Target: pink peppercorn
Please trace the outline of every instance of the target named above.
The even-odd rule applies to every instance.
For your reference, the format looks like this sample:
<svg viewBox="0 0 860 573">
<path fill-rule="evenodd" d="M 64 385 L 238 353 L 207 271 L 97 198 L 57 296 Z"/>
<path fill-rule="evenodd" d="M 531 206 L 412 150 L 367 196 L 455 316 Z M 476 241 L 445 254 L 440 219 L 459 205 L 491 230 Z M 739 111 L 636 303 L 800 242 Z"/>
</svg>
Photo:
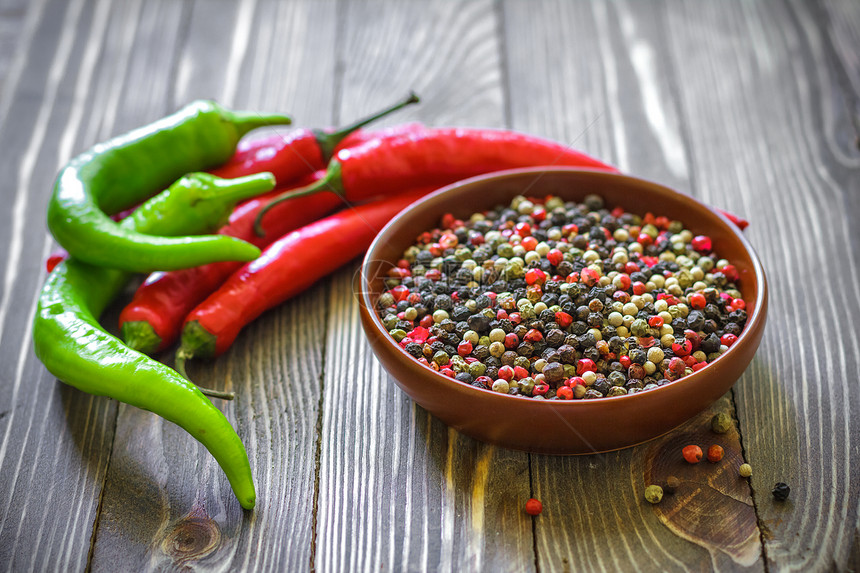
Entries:
<svg viewBox="0 0 860 573">
<path fill-rule="evenodd" d="M 587 371 L 591 371 L 592 372 L 596 371 L 596 366 L 593 360 L 587 358 L 583 358 L 578 360 L 576 370 L 577 375 L 581 375 Z"/>
<path fill-rule="evenodd" d="M 721 343 L 726 346 L 731 347 L 737 340 L 737 335 L 727 333 L 723 335 L 720 339 Z"/>
<path fill-rule="evenodd" d="M 547 393 L 549 389 L 549 385 L 545 384 L 536 384 L 532 392 L 533 396 L 542 396 Z"/>
<path fill-rule="evenodd" d="M 458 344 L 457 349 L 458 354 L 463 357 L 467 356 L 473 351 L 473 346 L 471 342 L 467 341 L 463 341 Z"/>
<path fill-rule="evenodd" d="M 528 236 L 523 239 L 521 243 L 522 247 L 529 251 L 533 251 L 536 247 L 538 243 L 537 239 L 531 236 Z"/>
<path fill-rule="evenodd" d="M 504 342 L 504 346 L 508 349 L 512 349 L 516 348 L 519 344 L 519 338 L 516 334 L 512 333 L 505 334 Z"/>
<path fill-rule="evenodd" d="M 557 389 L 556 394 L 559 399 L 564 400 L 573 400 L 573 392 L 571 388 L 566 386 L 562 386 Z"/>
<path fill-rule="evenodd" d="M 712 247 L 712 241 L 708 236 L 700 235 L 693 238 L 691 244 L 696 251 L 700 253 L 706 253 L 711 251 Z"/>
<path fill-rule="evenodd" d="M 546 274 L 541 270 L 536 268 L 532 268 L 527 271 L 525 275 L 525 280 L 528 285 L 539 284 L 543 284 L 546 280 Z"/>
<path fill-rule="evenodd" d="M 689 354 L 692 350 L 692 343 L 686 339 L 681 343 L 676 342 L 672 344 L 672 352 L 677 356 L 685 356 Z"/>
<path fill-rule="evenodd" d="M 699 310 L 703 309 L 706 305 L 706 300 L 703 294 L 699 293 L 694 293 L 688 296 L 688 301 L 690 305 L 693 309 Z"/>
<path fill-rule="evenodd" d="M 526 378 L 529 374 L 528 370 L 520 366 L 514 366 L 514 379 L 519 380 Z"/>
<path fill-rule="evenodd" d="M 557 249 L 552 249 L 548 252 L 546 257 L 553 266 L 557 266 L 562 262 L 563 258 L 563 254 L 561 250 Z"/>
<path fill-rule="evenodd" d="M 664 325 L 664 321 L 662 317 L 658 316 L 651 316 L 648 321 L 649 326 L 653 328 L 659 328 Z"/>
<path fill-rule="evenodd" d="M 556 322 L 562 329 L 566 328 L 572 324 L 573 320 L 571 315 L 562 311 L 557 311 L 555 314 L 555 318 Z"/>
<path fill-rule="evenodd" d="M 689 445 L 684 447 L 682 451 L 682 455 L 687 462 L 691 464 L 695 464 L 700 462 L 703 457 L 703 453 L 701 448 L 697 445 Z"/>
<path fill-rule="evenodd" d="M 510 366 L 505 365 L 498 369 L 498 378 L 505 380 L 506 382 L 510 382 L 514 377 L 514 373 L 515 375 L 514 369 Z"/>
<path fill-rule="evenodd" d="M 526 502 L 525 507 L 525 511 L 530 515 L 535 516 L 539 515 L 542 511 L 542 504 L 538 499 L 531 498 Z"/>
<path fill-rule="evenodd" d="M 539 330 L 535 329 L 530 329 L 524 336 L 525 340 L 532 342 L 539 342 L 543 340 L 543 336 Z"/>
</svg>

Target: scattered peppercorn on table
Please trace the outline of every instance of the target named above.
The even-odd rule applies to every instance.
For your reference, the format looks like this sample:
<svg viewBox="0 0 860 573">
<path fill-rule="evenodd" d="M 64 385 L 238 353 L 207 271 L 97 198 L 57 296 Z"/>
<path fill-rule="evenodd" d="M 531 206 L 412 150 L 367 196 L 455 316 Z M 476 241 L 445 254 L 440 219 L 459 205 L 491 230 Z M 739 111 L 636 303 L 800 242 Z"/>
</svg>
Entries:
<svg viewBox="0 0 860 573">
<path fill-rule="evenodd" d="M 860 155 L 856 117 L 860 80 L 852 40 L 860 35 L 860 7 L 851 2 L 721 5 L 501 0 L 325 3 L 312 0 L 197 3 L 38 0 L 0 14 L 0 130 L 6 143 L 0 234 L 0 570 L 100 571 L 192 568 L 264 571 L 520 571 L 847 570 L 860 564 L 857 440 L 860 430 L 860 357 L 850 317 L 860 315 Z M 56 175 L 69 160 L 93 145 L 157 120 L 198 99 L 213 99 L 227 108 L 284 113 L 295 123 L 248 135 L 239 146 L 249 161 L 267 161 L 267 147 L 246 142 L 286 135 L 301 141 L 310 184 L 339 143 L 317 135 L 383 109 L 412 89 L 423 99 L 374 125 L 417 139 L 421 126 L 509 129 L 563 143 L 633 174 L 673 187 L 751 221 L 746 233 L 769 273 L 771 308 L 759 353 L 732 391 L 677 429 L 645 444 L 611 453 L 571 457 L 532 455 L 485 445 L 446 427 L 400 393 L 374 358 L 359 323 L 354 262 L 286 301 L 245 326 L 218 358 L 189 360 L 186 373 L 199 386 L 236 395 L 233 401 L 212 400 L 246 448 L 256 494 L 255 509 L 243 510 L 216 458 L 183 430 L 152 413 L 60 384 L 35 356 L 31 329 L 48 256 L 56 249 L 44 218 Z M 593 356 L 540 363 L 539 373 L 500 356 L 561 341 L 553 328 L 534 333 L 481 324 L 457 334 L 457 343 L 420 356 L 444 368 L 487 351 L 491 360 L 450 373 L 548 399 L 586 399 L 587 391 L 641 392 L 729 347 L 742 306 L 727 289 L 722 318 L 708 317 L 709 292 L 687 300 L 696 331 L 714 319 L 718 328 L 694 350 L 682 342 L 637 349 L 614 386 L 594 370 L 613 337 L 585 341 Z M 663 317 L 655 296 L 648 319 L 625 307 L 636 294 L 632 268 L 615 276 L 630 300 L 593 300 L 621 307 L 607 321 L 616 334 L 660 334 L 679 317 Z M 134 291 L 126 291 L 100 322 L 118 337 L 126 333 L 171 368 L 176 342 L 142 329 L 143 312 L 121 331 L 118 317 Z M 314 196 L 283 202 L 257 222 L 285 231 L 330 215 L 342 201 L 310 201 Z M 414 305 L 399 311 L 395 300 L 391 335 L 415 345 L 423 317 Z M 548 284 L 565 256 L 535 245 L 553 272 L 523 272 L 524 289 Z M 563 329 L 607 308 L 567 309 L 544 318 Z M 340 254 L 334 246 L 306 258 L 319 267 L 294 281 L 319 277 Z M 277 238 L 253 238 L 253 217 L 246 214 L 234 233 L 264 249 Z M 683 244 L 702 258 L 711 247 L 694 233 Z M 349 166 L 343 180 L 347 199 L 368 192 L 351 185 Z M 433 304 L 451 318 L 459 305 Z"/>
</svg>

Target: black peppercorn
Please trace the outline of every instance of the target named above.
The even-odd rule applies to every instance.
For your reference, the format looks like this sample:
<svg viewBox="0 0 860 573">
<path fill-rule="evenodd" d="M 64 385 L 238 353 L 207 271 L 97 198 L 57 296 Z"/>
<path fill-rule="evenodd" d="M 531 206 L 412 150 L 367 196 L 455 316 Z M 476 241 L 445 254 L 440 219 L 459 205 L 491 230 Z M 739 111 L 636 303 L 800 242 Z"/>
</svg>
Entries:
<svg viewBox="0 0 860 573">
<path fill-rule="evenodd" d="M 781 502 L 786 500 L 789 496 L 790 492 L 790 488 L 787 484 L 782 482 L 777 482 L 772 491 L 774 499 Z"/>
</svg>

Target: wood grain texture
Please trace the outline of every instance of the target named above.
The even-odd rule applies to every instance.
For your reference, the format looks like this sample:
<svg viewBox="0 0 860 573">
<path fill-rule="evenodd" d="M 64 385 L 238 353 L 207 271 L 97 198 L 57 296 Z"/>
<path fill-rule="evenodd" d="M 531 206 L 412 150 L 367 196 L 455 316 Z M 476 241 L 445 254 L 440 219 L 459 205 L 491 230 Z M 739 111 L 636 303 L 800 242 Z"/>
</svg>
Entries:
<svg viewBox="0 0 860 573">
<path fill-rule="evenodd" d="M 860 570 L 860 479 L 856 381 L 860 378 L 859 343 L 850 319 L 860 311 L 860 152 L 856 144 L 860 71 L 856 47 L 860 32 L 860 4 L 849 0 L 769 0 L 736 4 L 682 0 L 477 0 L 473 1 L 313 0 L 127 0 L 0 0 L 0 139 L 8 145 L 0 158 L 0 464 L 0 570 L 366 570 L 665 571 L 698 570 Z M 556 139 L 751 219 L 747 234 L 765 264 L 771 287 L 770 321 L 759 354 L 733 391 L 682 427 L 648 444 L 609 454 L 566 458 L 523 454 L 487 446 L 451 431 L 401 394 L 373 357 L 361 330 L 352 286 L 356 263 L 250 325 L 227 354 L 212 363 L 192 363 L 190 373 L 202 385 L 236 391 L 236 402 L 220 404 L 248 447 L 258 493 L 257 511 L 241 512 L 217 463 L 181 430 L 145 412 L 66 388 L 45 372 L 31 351 L 29 326 L 51 241 L 42 222 L 53 179 L 61 164 L 93 143 L 160 117 L 195 97 L 211 97 L 238 108 L 288 112 L 304 127 L 342 123 L 377 109 L 414 89 L 423 101 L 382 122 L 422 121 L 432 125 L 507 126 Z M 727 448 L 723 463 L 688 466 L 677 455 L 682 445 L 714 441 Z M 682 478 L 682 488 L 655 507 L 642 500 L 644 487 L 672 473 Z M 718 436 L 707 428 L 714 411 L 735 416 L 734 430 Z M 793 486 L 789 502 L 775 503 L 769 491 L 778 480 Z M 543 499 L 544 513 L 534 520 L 521 509 L 531 495 Z M 734 471 L 744 458 L 755 467 L 751 481 L 737 480 Z M 119 306 L 105 318 L 111 328 Z"/>
<path fill-rule="evenodd" d="M 402 395 L 372 355 L 358 320 L 358 305 L 353 292 L 354 270 L 340 273 L 332 283 L 327 329 L 315 566 L 320 571 L 534 570 L 531 522 L 521 509 L 529 495 L 527 455 L 486 446 L 448 429 Z M 408 108 L 389 121 L 415 120 L 443 124 L 502 125 L 504 121 L 499 40 L 490 2 L 442 2 L 349 2 L 340 27 L 345 31 L 339 53 L 343 63 L 340 118 L 354 118 L 380 107 L 412 88 L 422 96 L 422 104 Z"/>
<path fill-rule="evenodd" d="M 504 3 L 506 46 L 513 127 L 560 140 L 615 163 L 624 171 L 696 194 L 673 70 L 669 67 L 661 14 L 638 2 L 545 2 L 538 5 L 517 0 Z M 666 459 L 677 467 L 684 441 L 709 436 L 708 422 L 715 411 L 732 414 L 731 400 L 725 398 L 704 414 L 657 442 L 609 454 L 566 458 L 531 455 L 535 491 L 547 508 L 536 524 L 538 562 L 542 571 L 640 570 L 649 571 L 728 569 L 762 569 L 760 538 L 747 484 L 735 484 L 740 506 L 724 511 L 725 497 L 714 488 L 680 494 L 689 505 L 685 511 L 673 511 L 670 498 L 654 511 L 644 499 L 644 487 L 665 478 Z M 741 449 L 738 435 L 723 436 L 726 449 L 740 455 Z M 728 545 L 724 534 L 732 530 L 740 536 Z M 554 55 L 560 52 L 571 56 L 560 60 Z M 704 519 L 713 529 L 703 529 Z M 525 92 L 517 86 L 531 86 Z"/>
<path fill-rule="evenodd" d="M 89 396 L 58 384 L 32 356 L 30 322 L 43 278 L 44 261 L 51 244 L 43 223 L 46 204 L 57 169 L 77 152 L 103 138 L 122 109 L 106 107 L 99 94 L 114 94 L 114 86 L 123 82 L 125 47 L 137 24 L 134 5 L 111 7 L 110 3 L 50 2 L 34 3 L 29 9 L 39 16 L 32 30 L 25 26 L 6 81 L 0 106 L 1 134 L 17 151 L 4 158 L 3 197 L 7 205 L 2 214 L 2 297 L 0 301 L 0 377 L 3 387 L 3 426 L 0 460 L 3 506 L 0 522 L 0 561 L 13 570 L 82 569 L 86 566 L 99 497 L 109 456 L 116 408 L 110 401 Z M 93 124 L 84 120 L 95 113 L 101 120 Z"/>
<path fill-rule="evenodd" d="M 201 385 L 236 392 L 236 401 L 220 404 L 248 449 L 258 497 L 254 513 L 242 512 L 219 466 L 203 448 L 174 426 L 149 413 L 127 407 L 120 408 L 113 454 L 93 556 L 93 570 L 150 568 L 165 569 L 297 571 L 308 569 L 311 559 L 316 433 L 322 360 L 326 290 L 324 284 L 260 318 L 241 335 L 232 349 L 214 362 L 192 364 L 189 373 Z M 195 3 L 182 30 L 175 84 L 165 75 L 176 102 L 210 96 L 233 107 L 287 111 L 306 125 L 330 124 L 334 98 L 334 57 L 317 47 L 334 41 L 334 2 L 304 2 L 288 3 L 247 0 L 241 2 Z M 129 491 L 139 492 L 136 503 L 129 503 Z"/>
<path fill-rule="evenodd" d="M 678 84 L 689 135 L 691 154 L 701 196 L 707 201 L 726 199 L 753 222 L 746 232 L 764 262 L 771 290 L 769 322 L 759 353 L 735 393 L 744 446 L 755 473 L 752 480 L 768 565 L 778 569 L 825 570 L 845 568 L 856 535 L 858 519 L 858 470 L 856 464 L 859 398 L 854 386 L 859 367 L 856 336 L 843 337 L 833 327 L 858 312 L 857 261 L 849 250 L 856 209 L 852 212 L 845 198 L 860 191 L 858 154 L 843 153 L 831 138 L 845 98 L 833 96 L 838 87 L 822 46 L 822 37 L 804 3 L 790 3 L 782 9 L 748 3 L 738 11 L 686 2 L 667 4 L 665 15 L 673 64 L 684 81 Z M 780 505 L 768 493 L 777 480 L 792 484 L 791 500 Z M 696 13 L 696 26 L 687 20 Z"/>
</svg>

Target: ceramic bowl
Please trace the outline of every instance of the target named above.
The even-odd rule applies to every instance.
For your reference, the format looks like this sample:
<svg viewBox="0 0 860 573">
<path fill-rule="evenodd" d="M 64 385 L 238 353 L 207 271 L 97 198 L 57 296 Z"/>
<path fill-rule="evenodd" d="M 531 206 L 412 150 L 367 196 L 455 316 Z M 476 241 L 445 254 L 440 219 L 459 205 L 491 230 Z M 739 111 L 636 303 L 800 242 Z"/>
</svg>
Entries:
<svg viewBox="0 0 860 573">
<path fill-rule="evenodd" d="M 448 425 L 475 439 L 507 448 L 548 454 L 589 454 L 633 446 L 666 433 L 698 413 L 729 390 L 750 363 L 760 343 L 766 319 L 767 295 L 766 277 L 760 261 L 740 230 L 721 214 L 697 200 L 656 183 L 621 174 L 563 168 L 537 168 L 500 172 L 465 180 L 436 191 L 405 209 L 381 231 L 367 253 L 361 269 L 359 294 L 361 320 L 372 349 L 395 383 L 420 406 Z M 460 218 L 510 202 L 516 195 L 539 197 L 554 195 L 566 200 L 580 201 L 589 193 L 600 194 L 609 208 L 618 206 L 643 216 L 648 211 L 682 221 L 693 233 L 711 236 L 716 254 L 731 261 L 739 271 L 739 286 L 747 305 L 748 321 L 737 341 L 728 351 L 701 370 L 664 386 L 637 394 L 590 400 L 534 400 L 480 389 L 453 380 L 416 361 L 392 340 L 374 309 L 378 297 L 384 291 L 383 277 L 420 233 L 438 226 L 442 215 L 449 212 Z"/>
</svg>

